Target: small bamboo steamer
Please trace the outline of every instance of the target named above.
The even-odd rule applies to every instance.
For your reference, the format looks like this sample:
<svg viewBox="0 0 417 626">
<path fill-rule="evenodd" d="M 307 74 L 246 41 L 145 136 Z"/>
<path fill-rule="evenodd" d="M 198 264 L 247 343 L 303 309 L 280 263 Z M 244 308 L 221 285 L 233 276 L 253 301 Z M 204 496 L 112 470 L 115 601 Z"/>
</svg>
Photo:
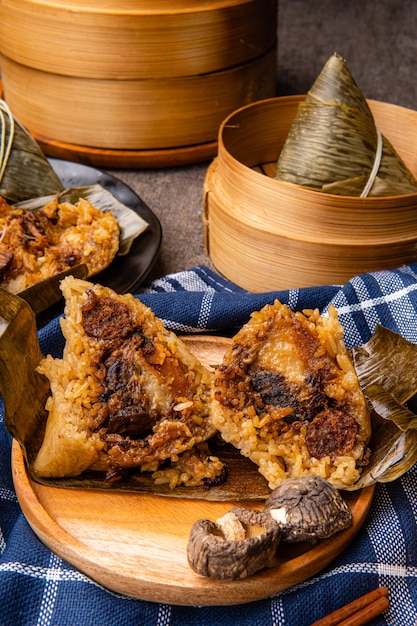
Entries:
<svg viewBox="0 0 417 626">
<path fill-rule="evenodd" d="M 245 104 L 274 95 L 276 86 L 277 26 L 277 6 L 275 0 L 160 0 L 156 3 L 149 0 L 93 0 L 87 4 L 74 0 L 1 0 L 0 5 L 0 63 L 4 97 L 14 114 L 32 133 L 46 153 L 52 156 L 68 156 L 91 164 L 111 166 L 162 166 L 189 163 L 215 156 L 219 124 L 230 112 Z"/>
<path fill-rule="evenodd" d="M 219 131 L 218 154 L 208 169 L 204 186 L 205 247 L 216 269 L 230 280 L 249 291 L 256 292 L 329 284 L 342 284 L 359 273 L 397 267 L 417 260 L 417 194 L 379 198 L 358 198 L 320 193 L 274 179 L 276 162 L 303 96 L 290 96 L 263 100 L 240 108 L 224 119 Z M 417 112 L 394 105 L 375 101 L 368 101 L 379 129 L 391 142 L 412 172 L 417 176 L 417 146 L 410 139 L 417 131 Z"/>
</svg>

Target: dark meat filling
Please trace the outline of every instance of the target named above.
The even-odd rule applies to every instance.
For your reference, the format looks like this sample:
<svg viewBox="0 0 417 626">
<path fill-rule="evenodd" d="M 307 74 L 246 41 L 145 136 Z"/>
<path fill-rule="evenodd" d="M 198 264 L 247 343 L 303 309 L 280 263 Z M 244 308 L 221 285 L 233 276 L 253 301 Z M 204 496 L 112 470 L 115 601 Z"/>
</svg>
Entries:
<svg viewBox="0 0 417 626">
<path fill-rule="evenodd" d="M 45 246 L 47 242 L 47 237 L 42 222 L 43 215 L 41 212 L 35 213 L 31 211 L 26 211 L 17 219 L 20 224 L 23 238 L 31 240 L 33 244 L 39 247 Z"/>
<path fill-rule="evenodd" d="M 285 422 L 290 424 L 294 422 L 303 421 L 310 421 L 321 411 L 327 407 L 335 407 L 335 401 L 328 397 L 320 391 L 320 385 L 319 376 L 315 379 L 310 379 L 310 383 L 302 390 L 295 385 L 291 385 L 282 374 L 273 372 L 268 370 L 255 370 L 251 375 L 252 386 L 254 391 L 259 394 L 264 405 L 270 405 L 280 407 L 292 407 L 292 412 L 283 418 Z M 263 409 L 257 406 L 258 413 L 261 413 Z"/>
<path fill-rule="evenodd" d="M 31 211 L 22 211 L 11 218 L 8 228 L 0 233 L 2 240 L 0 244 L 0 280 L 3 280 L 11 269 L 14 258 L 14 254 L 3 240 L 5 232 L 7 233 L 7 239 L 9 244 L 22 245 L 32 252 L 41 254 L 48 241 L 43 227 L 37 214 Z M 15 273 L 18 273 L 19 268 L 15 268 Z"/>
<path fill-rule="evenodd" d="M 86 334 L 100 340 L 102 345 L 102 355 L 98 370 L 102 369 L 102 383 L 103 389 L 97 400 L 103 405 L 98 412 L 92 425 L 94 431 L 104 427 L 107 433 L 113 433 L 135 439 L 145 436 L 150 433 L 157 420 L 156 416 L 151 416 L 140 386 L 134 355 L 141 350 L 144 354 L 153 352 L 150 343 L 133 323 L 130 310 L 127 306 L 110 298 L 100 298 L 90 289 L 88 299 L 83 308 L 83 327 Z"/>
<path fill-rule="evenodd" d="M 106 360 L 104 364 L 107 370 L 106 376 L 103 382 L 105 389 L 98 399 L 105 403 L 106 409 L 102 414 L 106 419 L 104 424 L 108 433 L 115 433 L 135 439 L 145 436 L 150 433 L 156 421 L 156 416 L 151 417 L 148 407 L 143 396 L 138 378 L 134 361 L 134 353 L 131 349 L 123 352 L 119 349 L 114 351 Z M 136 345 L 142 345 L 142 340 Z"/>
<path fill-rule="evenodd" d="M 93 290 L 88 290 L 88 299 L 82 310 L 82 323 L 86 334 L 99 340 L 102 349 L 97 366 L 98 377 L 101 379 L 102 389 L 97 401 L 102 404 L 97 411 L 91 426 L 93 430 L 105 429 L 107 434 L 115 434 L 132 439 L 143 439 L 152 432 L 153 427 L 162 417 L 155 409 L 151 410 L 147 396 L 141 387 L 137 363 L 141 359 L 146 360 L 148 367 L 160 375 L 166 381 L 170 380 L 174 396 L 192 397 L 192 384 L 184 378 L 184 373 L 179 363 L 168 355 L 159 363 L 154 345 L 133 322 L 129 307 L 122 303 L 106 297 L 99 298 Z M 168 406 L 164 411 L 164 417 L 172 419 L 180 415 Z"/>
<path fill-rule="evenodd" d="M 348 454 L 354 446 L 359 430 L 357 422 L 341 408 L 336 409 L 336 401 L 320 391 L 324 371 L 318 372 L 314 376 L 310 375 L 306 386 L 302 389 L 287 382 L 282 374 L 266 370 L 256 370 L 251 377 L 253 390 L 259 394 L 265 406 L 270 405 L 280 407 L 291 407 L 292 412 L 283 418 L 286 423 L 291 424 L 298 422 L 307 423 L 306 445 L 311 456 L 320 459 L 328 455 L 332 461 L 338 456 Z"/>
<path fill-rule="evenodd" d="M 227 481 L 228 474 L 227 467 L 225 464 L 222 469 L 220 474 L 215 478 L 204 478 L 203 481 L 204 486 L 206 489 L 223 484 Z"/>
<path fill-rule="evenodd" d="M 333 462 L 337 456 L 342 456 L 349 453 L 355 445 L 356 438 L 359 432 L 359 426 L 352 416 L 343 411 L 337 410 L 330 411 L 325 409 L 315 417 L 308 427 L 305 442 L 310 455 L 319 459 L 328 455 Z"/>
<path fill-rule="evenodd" d="M 100 298 L 95 294 L 93 290 L 88 290 L 88 299 L 82 310 L 82 322 L 84 330 L 86 334 L 97 339 L 108 341 L 127 338 L 133 331 L 133 324 L 130 309 L 125 305 L 110 298 Z"/>
</svg>

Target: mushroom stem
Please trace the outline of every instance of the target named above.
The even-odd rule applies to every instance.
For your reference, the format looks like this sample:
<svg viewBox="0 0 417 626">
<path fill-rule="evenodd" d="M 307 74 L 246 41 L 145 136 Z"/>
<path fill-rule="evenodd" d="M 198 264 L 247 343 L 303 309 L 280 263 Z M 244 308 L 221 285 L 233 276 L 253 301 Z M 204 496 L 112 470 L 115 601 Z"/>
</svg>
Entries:
<svg viewBox="0 0 417 626">
<path fill-rule="evenodd" d="M 187 556 L 190 567 L 198 574 L 216 579 L 229 580 L 244 579 L 262 568 L 267 567 L 274 555 L 280 539 L 280 532 L 278 527 L 272 519 L 259 510 L 253 510 L 240 507 L 235 507 L 215 522 L 205 519 L 196 521 L 191 530 L 187 548 Z M 250 537 L 250 528 L 255 526 L 258 534 Z"/>
</svg>

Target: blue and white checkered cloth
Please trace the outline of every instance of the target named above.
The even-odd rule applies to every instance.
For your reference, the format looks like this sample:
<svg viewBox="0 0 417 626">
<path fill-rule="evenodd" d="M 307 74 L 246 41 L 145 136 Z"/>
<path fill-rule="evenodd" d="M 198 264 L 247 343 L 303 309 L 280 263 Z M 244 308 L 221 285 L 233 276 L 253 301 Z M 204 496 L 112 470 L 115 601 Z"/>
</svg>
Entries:
<svg viewBox="0 0 417 626">
<path fill-rule="evenodd" d="M 332 564 L 315 576 L 287 591 L 263 600 L 236 606 L 192 607 L 153 603 L 121 596 L 104 589 L 55 555 L 40 542 L 28 525 L 21 511 L 13 486 L 10 463 L 11 440 L 0 414 L 0 626 L 183 626 L 305 626 L 378 586 L 386 586 L 390 593 L 390 609 L 372 623 L 376 625 L 415 626 L 417 618 L 417 467 L 393 483 L 377 485 L 371 509 L 361 530 L 349 546 Z M 378 322 L 417 344 L 417 263 L 394 270 L 364 274 L 356 277 L 343 286 L 327 286 L 257 294 L 251 294 L 230 283 L 203 266 L 156 280 L 140 297 L 168 327 L 178 333 L 204 332 L 231 335 L 248 320 L 250 313 L 277 298 L 294 309 L 317 308 L 324 314 L 330 303 L 335 305 L 344 328 L 347 347 L 357 346 L 369 340 Z M 57 320 L 53 319 L 39 334 L 42 352 L 59 356 L 64 345 Z"/>
</svg>

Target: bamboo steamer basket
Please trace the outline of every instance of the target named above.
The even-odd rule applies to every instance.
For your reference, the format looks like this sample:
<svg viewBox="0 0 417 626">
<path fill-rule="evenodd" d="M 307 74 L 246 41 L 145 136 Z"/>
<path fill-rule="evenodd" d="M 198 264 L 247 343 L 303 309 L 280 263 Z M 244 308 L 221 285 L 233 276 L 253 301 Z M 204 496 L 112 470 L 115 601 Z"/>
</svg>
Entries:
<svg viewBox="0 0 417 626">
<path fill-rule="evenodd" d="M 226 118 L 220 126 L 217 156 L 208 168 L 204 185 L 205 247 L 214 265 L 225 277 L 248 291 L 257 292 L 332 284 L 343 284 L 358 273 L 394 268 L 417 260 L 417 194 L 374 198 L 361 198 L 326 194 L 274 179 L 276 163 L 296 113 L 297 106 L 306 96 L 290 96 L 267 99 L 241 107 Z M 417 145 L 409 139 L 417 133 L 417 112 L 395 105 L 369 100 L 369 105 L 380 130 L 391 142 L 413 174 L 417 176 Z"/>
<path fill-rule="evenodd" d="M 45 152 L 53 156 L 70 156 L 100 165 L 173 165 L 210 158 L 216 154 L 218 129 L 221 122 L 230 112 L 247 103 L 274 95 L 276 82 L 277 26 L 277 4 L 275 0 L 163 0 L 156 2 L 149 0 L 93 0 L 87 4 L 75 0 L 1 0 L 0 5 L 0 32 L 1 74 L 4 97 L 14 114 L 38 140 Z"/>
</svg>

